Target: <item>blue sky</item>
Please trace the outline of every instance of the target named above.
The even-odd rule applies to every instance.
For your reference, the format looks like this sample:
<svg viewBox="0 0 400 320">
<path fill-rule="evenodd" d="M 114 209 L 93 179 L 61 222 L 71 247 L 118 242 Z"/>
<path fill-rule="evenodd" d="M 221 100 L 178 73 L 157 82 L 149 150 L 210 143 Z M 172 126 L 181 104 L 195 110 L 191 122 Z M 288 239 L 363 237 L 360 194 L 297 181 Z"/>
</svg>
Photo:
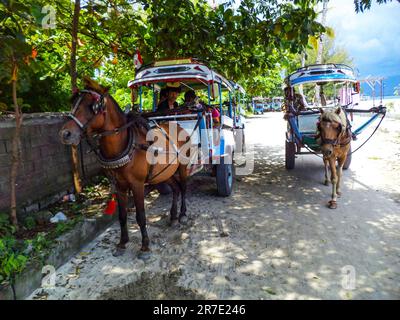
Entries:
<svg viewBox="0 0 400 320">
<path fill-rule="evenodd" d="M 390 3 L 379 5 L 374 0 L 370 10 L 356 14 L 354 8 L 353 0 L 331 0 L 328 4 L 327 25 L 333 27 L 335 31 L 336 41 L 337 45 L 343 46 L 354 60 L 354 64 L 358 69 L 360 73 L 360 77 L 375 76 L 383 76 L 388 78 L 387 81 L 388 86 L 396 78 L 400 84 L 400 4 L 396 1 Z"/>
<path fill-rule="evenodd" d="M 386 78 L 385 95 L 392 95 L 394 86 L 400 84 L 400 4 L 397 0 L 381 5 L 377 4 L 376 0 L 372 0 L 372 4 L 371 9 L 362 13 L 355 13 L 354 0 L 330 0 L 328 4 L 327 25 L 331 27 L 335 30 L 335 43 L 339 46 L 344 47 L 352 58 L 355 66 L 358 70 L 360 79 L 370 76 L 382 76 Z M 221 0 L 215 0 L 218 5 L 226 1 Z M 236 0 L 236 7 L 240 2 L 240 0 Z M 213 0 L 207 0 L 212 5 Z"/>
</svg>

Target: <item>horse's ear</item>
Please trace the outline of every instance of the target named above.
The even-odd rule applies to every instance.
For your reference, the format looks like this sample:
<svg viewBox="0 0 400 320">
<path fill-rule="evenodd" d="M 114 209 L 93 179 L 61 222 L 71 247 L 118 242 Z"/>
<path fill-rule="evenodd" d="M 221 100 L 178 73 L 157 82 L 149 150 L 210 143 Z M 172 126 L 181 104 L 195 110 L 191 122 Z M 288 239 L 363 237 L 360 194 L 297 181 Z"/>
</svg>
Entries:
<svg viewBox="0 0 400 320">
<path fill-rule="evenodd" d="M 335 113 L 339 115 L 341 112 L 341 108 L 339 107 L 338 107 L 335 112 L 337 112 Z"/>
<path fill-rule="evenodd" d="M 83 79 L 84 87 L 88 89 L 91 88 L 92 88 L 93 81 L 90 77 L 86 76 L 84 76 Z"/>
<path fill-rule="evenodd" d="M 110 86 L 106 86 L 108 87 L 102 87 L 102 92 L 103 94 L 107 94 L 109 92 L 110 88 Z"/>
<path fill-rule="evenodd" d="M 323 114 L 324 112 L 323 108 L 319 108 L 320 113 Z"/>
<path fill-rule="evenodd" d="M 109 92 L 110 87 L 104 87 L 99 84 L 99 83 L 87 76 L 84 76 L 83 79 L 84 84 L 85 88 L 91 90 L 95 91 L 100 94 L 105 94 Z"/>
</svg>

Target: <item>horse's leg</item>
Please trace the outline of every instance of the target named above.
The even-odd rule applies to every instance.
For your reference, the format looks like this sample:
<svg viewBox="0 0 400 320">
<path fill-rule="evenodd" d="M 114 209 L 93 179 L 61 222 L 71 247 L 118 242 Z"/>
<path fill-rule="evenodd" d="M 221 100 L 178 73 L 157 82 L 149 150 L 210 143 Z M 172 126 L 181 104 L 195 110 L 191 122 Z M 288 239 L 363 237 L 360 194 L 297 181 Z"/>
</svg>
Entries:
<svg viewBox="0 0 400 320">
<path fill-rule="evenodd" d="M 344 156 L 338 159 L 338 171 L 337 176 L 338 174 L 337 189 L 337 194 L 339 198 L 341 195 L 341 185 L 340 185 L 342 177 L 343 171 L 343 167 L 347 157 L 347 153 L 345 153 Z"/>
<path fill-rule="evenodd" d="M 174 227 L 178 225 L 177 208 L 177 203 L 179 195 L 180 189 L 178 184 L 174 177 L 174 175 L 167 180 L 165 182 L 171 187 L 173 194 L 173 198 L 172 205 L 170 211 L 171 220 L 170 221 L 172 226 Z"/>
<path fill-rule="evenodd" d="M 328 186 L 329 185 L 328 174 L 328 168 L 329 162 L 328 164 L 328 159 L 324 158 L 323 161 L 324 161 L 325 177 L 324 185 Z"/>
<path fill-rule="evenodd" d="M 186 215 L 187 208 L 186 207 L 186 198 L 187 178 L 187 166 L 181 164 L 179 167 L 179 184 L 181 191 L 181 208 L 179 218 L 179 222 L 182 224 L 186 224 L 188 219 Z"/>
<path fill-rule="evenodd" d="M 121 233 L 120 238 L 120 242 L 117 244 L 116 249 L 113 253 L 114 256 L 118 256 L 122 255 L 125 251 L 126 247 L 125 245 L 129 240 L 127 225 L 127 201 L 128 197 L 127 192 L 127 188 L 123 188 L 117 184 L 117 196 L 118 206 L 119 218 Z"/>
<path fill-rule="evenodd" d="M 142 244 L 139 255 L 139 258 L 145 259 L 150 256 L 149 239 L 146 226 L 146 220 L 144 204 L 144 182 L 137 182 L 132 184 L 132 188 L 133 194 L 136 210 L 136 221 L 140 228 L 142 239 Z"/>
<path fill-rule="evenodd" d="M 332 198 L 329 202 L 329 208 L 334 209 L 338 208 L 337 207 L 337 181 L 336 162 L 336 158 L 333 156 L 329 158 L 329 164 L 331 172 L 332 193 L 331 198 Z"/>
</svg>

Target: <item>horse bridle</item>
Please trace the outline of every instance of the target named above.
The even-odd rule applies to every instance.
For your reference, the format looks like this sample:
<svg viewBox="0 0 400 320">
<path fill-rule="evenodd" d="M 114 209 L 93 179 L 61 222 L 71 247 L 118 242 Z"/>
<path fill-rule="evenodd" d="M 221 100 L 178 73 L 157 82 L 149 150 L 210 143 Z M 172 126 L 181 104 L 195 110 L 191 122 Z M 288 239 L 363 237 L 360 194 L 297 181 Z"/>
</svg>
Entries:
<svg viewBox="0 0 400 320">
<path fill-rule="evenodd" d="M 104 95 L 102 95 L 94 91 L 90 90 L 82 90 L 80 91 L 79 92 L 79 97 L 72 110 L 67 116 L 73 120 L 77 125 L 81 131 L 83 135 L 87 135 L 86 131 L 90 123 L 94 120 L 96 115 L 100 112 L 105 112 L 104 97 Z M 90 107 L 95 116 L 89 120 L 84 124 L 75 116 L 75 114 L 84 96 L 84 95 L 80 93 L 86 93 L 91 94 L 95 101 Z"/>
<path fill-rule="evenodd" d="M 319 121 L 318 126 L 318 128 L 320 132 L 319 136 L 321 140 L 321 144 L 328 144 L 333 146 L 334 147 L 338 145 L 343 146 L 348 144 L 349 143 L 341 144 L 340 141 L 342 134 L 342 124 L 338 123 L 340 125 L 335 129 L 338 131 L 338 135 L 336 139 L 327 139 L 323 137 L 321 128 L 321 124 Z M 333 122 L 331 121 L 327 121 L 321 120 L 321 122 Z M 351 138 L 350 139 L 351 141 Z"/>
<path fill-rule="evenodd" d="M 103 168 L 112 169 L 120 168 L 130 162 L 132 158 L 133 151 L 137 148 L 144 150 L 148 150 L 148 145 L 140 144 L 135 143 L 133 134 L 133 130 L 129 130 L 134 121 L 128 122 L 122 126 L 111 130 L 104 131 L 100 133 L 90 134 L 87 133 L 87 129 L 91 123 L 96 117 L 97 114 L 106 112 L 105 109 L 104 98 L 105 96 L 91 90 L 80 90 L 80 95 L 71 112 L 68 116 L 70 118 L 75 122 L 81 131 L 81 137 L 85 138 L 90 148 L 97 156 L 98 160 Z M 128 141 L 126 147 L 118 157 L 111 159 L 107 159 L 101 154 L 100 149 L 96 142 L 96 141 L 105 136 L 118 134 L 124 130 L 128 130 Z M 87 93 L 91 94 L 95 101 L 91 106 L 91 111 L 94 113 L 94 117 L 89 120 L 84 124 L 75 116 L 75 114 L 82 100 L 83 96 L 81 93 Z"/>
</svg>

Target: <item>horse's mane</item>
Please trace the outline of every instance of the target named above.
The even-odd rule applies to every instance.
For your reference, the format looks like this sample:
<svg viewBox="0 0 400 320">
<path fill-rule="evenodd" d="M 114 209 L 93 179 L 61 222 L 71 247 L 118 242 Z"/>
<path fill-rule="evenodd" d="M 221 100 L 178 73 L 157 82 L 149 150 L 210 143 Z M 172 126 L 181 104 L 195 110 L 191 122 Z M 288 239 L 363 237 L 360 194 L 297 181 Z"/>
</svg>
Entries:
<svg viewBox="0 0 400 320">
<path fill-rule="evenodd" d="M 336 122 L 342 125 L 342 130 L 345 130 L 347 126 L 347 119 L 344 111 L 342 109 L 338 115 L 335 108 L 334 110 L 325 110 L 321 115 L 320 119 L 321 121 Z"/>
<path fill-rule="evenodd" d="M 150 126 L 148 120 L 140 115 L 139 113 L 131 111 L 126 115 L 127 119 L 128 122 L 132 122 L 132 125 L 137 128 L 139 129 L 142 128 L 146 131 L 150 130 Z"/>
<path fill-rule="evenodd" d="M 117 101 L 108 93 L 109 89 L 108 87 L 104 87 L 94 80 L 88 77 L 84 77 L 85 89 L 92 90 L 102 95 L 106 95 L 116 107 L 116 108 L 120 115 L 126 118 L 127 122 L 132 122 L 132 126 L 140 130 L 142 128 L 146 130 L 147 132 L 150 128 L 148 121 L 139 114 L 134 112 L 130 112 L 127 114 L 121 109 Z"/>
</svg>

